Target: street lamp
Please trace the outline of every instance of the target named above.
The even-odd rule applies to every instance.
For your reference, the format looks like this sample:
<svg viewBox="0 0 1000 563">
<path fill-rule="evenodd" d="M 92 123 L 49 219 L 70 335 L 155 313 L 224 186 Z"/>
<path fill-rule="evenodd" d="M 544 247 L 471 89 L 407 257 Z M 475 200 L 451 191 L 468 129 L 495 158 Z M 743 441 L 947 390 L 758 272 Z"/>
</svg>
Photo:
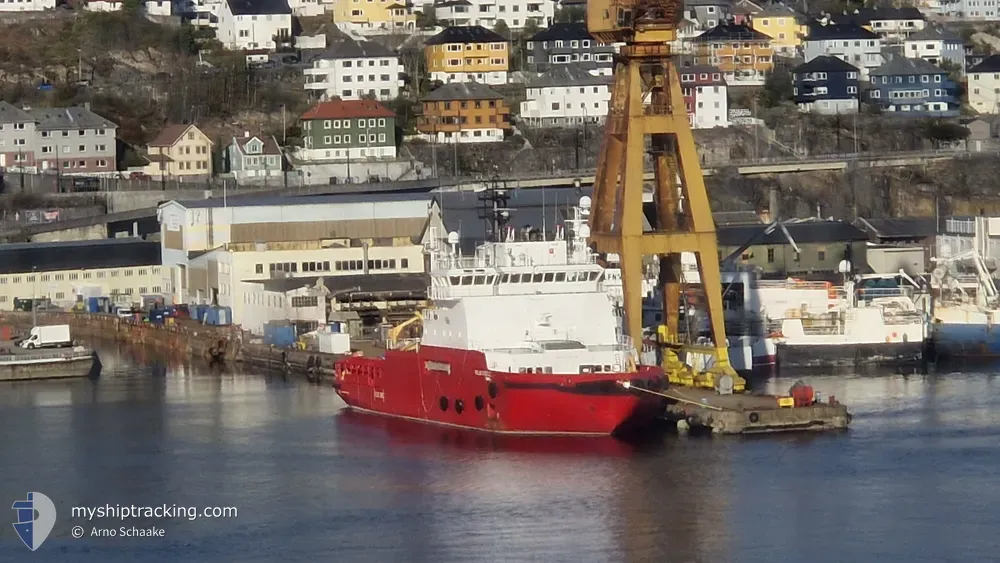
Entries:
<svg viewBox="0 0 1000 563">
<path fill-rule="evenodd" d="M 33 295 L 32 296 L 32 325 L 33 327 L 37 326 L 37 266 L 32 266 Z"/>
</svg>

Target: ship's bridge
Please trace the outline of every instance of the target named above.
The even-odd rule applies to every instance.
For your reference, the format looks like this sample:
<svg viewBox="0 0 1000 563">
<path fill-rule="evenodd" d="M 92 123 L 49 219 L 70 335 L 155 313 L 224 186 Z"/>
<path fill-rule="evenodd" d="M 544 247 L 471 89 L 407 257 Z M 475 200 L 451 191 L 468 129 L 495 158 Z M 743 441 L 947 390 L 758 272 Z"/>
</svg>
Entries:
<svg viewBox="0 0 1000 563">
<path fill-rule="evenodd" d="M 485 244 L 478 248 L 475 256 L 464 257 L 453 254 L 435 255 L 431 277 L 430 298 L 436 301 L 503 295 L 602 292 L 604 271 L 591 253 L 573 252 L 565 240 Z"/>
</svg>

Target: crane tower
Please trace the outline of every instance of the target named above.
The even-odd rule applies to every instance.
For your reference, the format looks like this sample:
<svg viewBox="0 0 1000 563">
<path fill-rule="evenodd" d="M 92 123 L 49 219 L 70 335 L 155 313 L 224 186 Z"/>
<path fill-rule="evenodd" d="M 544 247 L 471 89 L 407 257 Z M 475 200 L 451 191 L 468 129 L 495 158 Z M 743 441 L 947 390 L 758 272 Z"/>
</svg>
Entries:
<svg viewBox="0 0 1000 563">
<path fill-rule="evenodd" d="M 645 256 L 658 255 L 663 296 L 665 327 L 664 367 L 671 380 L 676 382 L 676 374 L 685 370 L 675 351 L 680 349 L 679 316 L 681 289 L 681 252 L 694 252 L 705 291 L 713 346 L 706 351 L 716 357 L 711 371 L 688 380 L 697 385 L 715 386 L 716 376 L 730 375 L 741 389 L 745 383 L 730 366 L 723 318 L 719 257 L 714 223 L 671 47 L 683 14 L 683 0 L 588 0 L 586 21 L 591 34 L 604 43 L 623 43 L 615 62 L 614 79 L 602 149 L 599 156 L 591 214 L 591 242 L 598 253 L 616 253 L 620 256 L 624 298 L 625 330 L 642 352 L 642 263 Z M 652 232 L 643 232 L 644 169 L 650 160 L 654 171 L 653 201 L 656 211 Z"/>
</svg>

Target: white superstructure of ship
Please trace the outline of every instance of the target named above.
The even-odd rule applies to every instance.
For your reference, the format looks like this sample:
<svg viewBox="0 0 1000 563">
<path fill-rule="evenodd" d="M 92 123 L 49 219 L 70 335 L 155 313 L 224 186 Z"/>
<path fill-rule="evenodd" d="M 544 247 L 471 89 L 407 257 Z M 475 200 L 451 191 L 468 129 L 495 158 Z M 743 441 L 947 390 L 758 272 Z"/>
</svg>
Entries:
<svg viewBox="0 0 1000 563">
<path fill-rule="evenodd" d="M 486 355 L 488 368 L 514 372 L 561 373 L 618 372 L 633 369 L 637 361 L 631 339 L 622 332 L 616 311 L 616 302 L 605 281 L 609 271 L 601 266 L 587 244 L 590 198 L 585 196 L 563 225 L 558 226 L 552 240 L 543 232 L 528 232 L 505 226 L 501 242 L 488 242 L 477 247 L 473 256 L 462 256 L 458 249 L 458 233 L 451 233 L 447 244 L 431 246 L 431 282 L 428 295 L 435 305 L 423 313 L 423 345 L 451 348 L 480 350 Z"/>
</svg>

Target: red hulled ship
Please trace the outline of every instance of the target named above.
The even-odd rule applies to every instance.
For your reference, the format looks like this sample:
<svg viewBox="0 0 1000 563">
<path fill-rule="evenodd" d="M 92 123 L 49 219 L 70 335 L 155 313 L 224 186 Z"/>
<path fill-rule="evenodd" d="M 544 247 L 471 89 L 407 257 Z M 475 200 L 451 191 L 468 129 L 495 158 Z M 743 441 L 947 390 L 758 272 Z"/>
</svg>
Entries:
<svg viewBox="0 0 1000 563">
<path fill-rule="evenodd" d="M 416 421 L 504 434 L 541 435 L 607 435 L 646 424 L 661 411 L 658 398 L 631 390 L 625 385 L 660 389 L 664 384 L 662 369 L 640 365 L 632 341 L 622 333 L 620 319 L 603 282 L 605 271 L 587 245 L 589 200 L 585 196 L 553 238 L 534 230 L 520 233 L 504 225 L 509 213 L 504 192 L 494 186 L 482 193 L 490 223 L 489 242 L 479 246 L 472 257 L 459 254 L 457 232 L 432 244 L 429 297 L 434 305 L 389 332 L 387 350 L 381 358 L 352 356 L 336 363 L 336 388 L 351 409 Z M 420 340 L 399 340 L 401 332 L 419 325 L 423 332 Z"/>
</svg>

